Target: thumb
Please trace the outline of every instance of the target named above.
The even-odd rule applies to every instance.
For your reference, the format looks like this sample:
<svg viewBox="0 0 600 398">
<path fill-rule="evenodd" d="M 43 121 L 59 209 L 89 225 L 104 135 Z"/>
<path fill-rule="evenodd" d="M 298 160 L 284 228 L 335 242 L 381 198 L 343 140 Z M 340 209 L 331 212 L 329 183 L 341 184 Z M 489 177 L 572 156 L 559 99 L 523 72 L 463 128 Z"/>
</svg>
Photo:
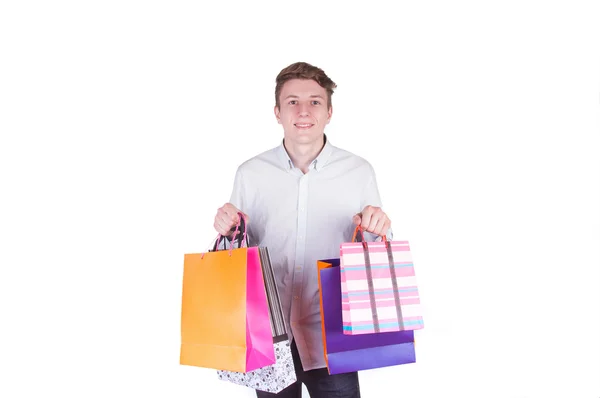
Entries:
<svg viewBox="0 0 600 398">
<path fill-rule="evenodd" d="M 353 216 L 353 223 L 358 226 L 361 224 L 362 218 L 360 213 L 359 213 Z"/>
</svg>

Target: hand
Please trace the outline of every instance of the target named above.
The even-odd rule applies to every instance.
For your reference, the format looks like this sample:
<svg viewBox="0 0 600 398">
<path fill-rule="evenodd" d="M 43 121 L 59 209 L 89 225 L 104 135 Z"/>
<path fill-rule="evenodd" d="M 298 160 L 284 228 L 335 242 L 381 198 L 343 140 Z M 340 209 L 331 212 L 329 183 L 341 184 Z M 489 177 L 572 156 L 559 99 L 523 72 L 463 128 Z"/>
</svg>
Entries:
<svg viewBox="0 0 600 398">
<path fill-rule="evenodd" d="M 353 223 L 358 226 L 361 226 L 363 230 L 375 234 L 379 236 L 383 236 L 387 234 L 387 232 L 391 226 L 391 221 L 381 208 L 368 205 L 363 209 L 361 213 L 356 214 L 353 218 Z"/>
<path fill-rule="evenodd" d="M 214 222 L 214 228 L 220 235 L 224 236 L 228 236 L 232 234 L 232 228 L 238 224 L 240 220 L 239 213 L 243 213 L 247 225 L 249 221 L 248 216 L 242 212 L 230 203 L 225 203 L 222 207 L 218 209 Z"/>
</svg>

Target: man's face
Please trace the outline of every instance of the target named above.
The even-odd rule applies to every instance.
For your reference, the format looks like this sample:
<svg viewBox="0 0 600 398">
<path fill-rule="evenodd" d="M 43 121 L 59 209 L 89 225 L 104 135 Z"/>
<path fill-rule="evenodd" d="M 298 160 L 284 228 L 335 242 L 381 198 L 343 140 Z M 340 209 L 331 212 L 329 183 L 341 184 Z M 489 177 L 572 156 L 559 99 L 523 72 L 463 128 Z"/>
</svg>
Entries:
<svg viewBox="0 0 600 398">
<path fill-rule="evenodd" d="M 275 106 L 275 114 L 278 121 L 284 127 L 284 135 L 287 141 L 298 144 L 310 144 L 322 138 L 325 126 L 329 123 L 332 114 L 332 110 L 327 103 L 327 94 L 326 90 L 313 80 L 297 79 L 293 79 L 288 81 L 284 84 L 280 93 L 280 107 Z"/>
</svg>

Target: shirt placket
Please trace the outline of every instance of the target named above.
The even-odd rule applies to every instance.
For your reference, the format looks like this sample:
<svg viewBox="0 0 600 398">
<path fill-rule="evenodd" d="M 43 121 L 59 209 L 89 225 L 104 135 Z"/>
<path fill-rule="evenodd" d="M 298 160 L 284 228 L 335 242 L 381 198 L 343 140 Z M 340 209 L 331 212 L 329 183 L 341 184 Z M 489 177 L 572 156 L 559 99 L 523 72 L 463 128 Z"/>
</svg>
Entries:
<svg viewBox="0 0 600 398">
<path fill-rule="evenodd" d="M 301 176 L 298 183 L 298 197 L 296 246 L 294 264 L 294 277 L 292 293 L 292 325 L 295 325 L 300 315 L 303 290 L 303 277 L 306 246 L 307 217 L 308 181 L 308 173 Z"/>
</svg>

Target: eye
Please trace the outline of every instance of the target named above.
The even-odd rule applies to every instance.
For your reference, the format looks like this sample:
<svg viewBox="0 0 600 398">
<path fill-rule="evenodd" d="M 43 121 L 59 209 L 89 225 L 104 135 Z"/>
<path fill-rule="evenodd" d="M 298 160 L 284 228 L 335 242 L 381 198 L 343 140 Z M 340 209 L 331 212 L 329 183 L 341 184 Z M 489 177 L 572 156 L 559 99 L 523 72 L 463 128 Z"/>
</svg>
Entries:
<svg viewBox="0 0 600 398">
<path fill-rule="evenodd" d="M 314 100 L 310 103 L 312 103 L 312 105 L 319 105 L 321 104 L 320 101 L 316 100 Z"/>
<path fill-rule="evenodd" d="M 287 103 L 290 105 L 296 105 L 297 103 L 297 101 L 295 100 L 291 100 Z"/>
</svg>

